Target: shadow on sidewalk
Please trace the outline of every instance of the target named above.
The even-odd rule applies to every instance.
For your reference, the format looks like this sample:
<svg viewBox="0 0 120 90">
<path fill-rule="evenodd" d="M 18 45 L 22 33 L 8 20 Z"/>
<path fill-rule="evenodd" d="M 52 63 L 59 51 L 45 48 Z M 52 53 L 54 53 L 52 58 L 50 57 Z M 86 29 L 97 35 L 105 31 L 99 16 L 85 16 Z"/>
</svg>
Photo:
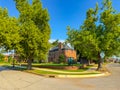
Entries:
<svg viewBox="0 0 120 90">
<path fill-rule="evenodd" d="M 0 71 L 11 70 L 5 67 L 1 66 L 0 66 Z"/>
</svg>

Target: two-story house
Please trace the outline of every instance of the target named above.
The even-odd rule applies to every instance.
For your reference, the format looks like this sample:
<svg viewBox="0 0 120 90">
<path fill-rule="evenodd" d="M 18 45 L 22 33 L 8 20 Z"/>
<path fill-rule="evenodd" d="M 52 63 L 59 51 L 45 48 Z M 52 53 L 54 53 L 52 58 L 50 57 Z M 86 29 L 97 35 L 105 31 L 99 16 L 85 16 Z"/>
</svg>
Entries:
<svg viewBox="0 0 120 90">
<path fill-rule="evenodd" d="M 70 57 L 74 59 L 75 61 L 76 59 L 76 51 L 72 48 L 67 45 L 63 44 L 64 43 L 60 43 L 55 47 L 54 47 L 49 51 L 48 62 L 58 62 L 59 57 L 62 53 L 65 57 L 65 61 L 66 63 L 69 57 L 70 59 Z"/>
</svg>

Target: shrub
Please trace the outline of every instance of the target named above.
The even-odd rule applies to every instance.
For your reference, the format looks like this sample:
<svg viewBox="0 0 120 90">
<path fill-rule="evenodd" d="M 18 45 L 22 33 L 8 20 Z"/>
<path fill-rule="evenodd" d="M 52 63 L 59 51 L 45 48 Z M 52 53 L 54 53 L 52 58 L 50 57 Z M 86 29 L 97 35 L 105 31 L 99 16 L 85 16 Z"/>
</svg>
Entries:
<svg viewBox="0 0 120 90">
<path fill-rule="evenodd" d="M 0 62 L 4 62 L 4 58 L 5 58 L 3 54 L 0 54 Z"/>
<path fill-rule="evenodd" d="M 62 53 L 59 57 L 58 61 L 60 62 L 58 63 L 64 63 L 65 61 L 65 57 Z"/>
</svg>

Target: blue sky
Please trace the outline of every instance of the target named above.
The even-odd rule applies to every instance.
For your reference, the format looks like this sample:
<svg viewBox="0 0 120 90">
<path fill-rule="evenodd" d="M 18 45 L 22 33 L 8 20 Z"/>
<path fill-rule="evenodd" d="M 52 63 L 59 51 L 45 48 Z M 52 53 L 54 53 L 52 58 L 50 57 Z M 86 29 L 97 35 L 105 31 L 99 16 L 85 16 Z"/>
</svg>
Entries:
<svg viewBox="0 0 120 90">
<path fill-rule="evenodd" d="M 67 32 L 66 28 L 68 25 L 72 28 L 78 29 L 82 23 L 83 23 L 86 16 L 86 11 L 90 8 L 94 8 L 97 1 L 99 4 L 100 5 L 102 1 L 103 0 L 41 0 L 43 4 L 43 7 L 48 9 L 48 10 L 50 17 L 50 21 L 49 21 L 51 29 L 51 39 L 54 40 L 58 39 L 61 40 L 65 40 L 67 37 L 66 32 Z M 19 15 L 18 11 L 16 9 L 15 5 L 14 0 L 0 0 L 0 6 L 4 8 L 7 8 L 9 12 L 9 15 L 12 16 L 18 17 Z M 113 7 L 118 11 L 120 11 L 120 0 L 112 0 L 113 4 Z"/>
</svg>

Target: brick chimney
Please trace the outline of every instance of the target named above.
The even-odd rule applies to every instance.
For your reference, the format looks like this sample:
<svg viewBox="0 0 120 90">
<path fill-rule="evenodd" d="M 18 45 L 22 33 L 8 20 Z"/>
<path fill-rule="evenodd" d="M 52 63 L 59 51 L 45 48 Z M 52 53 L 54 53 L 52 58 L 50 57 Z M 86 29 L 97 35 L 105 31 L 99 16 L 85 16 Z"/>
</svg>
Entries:
<svg viewBox="0 0 120 90">
<path fill-rule="evenodd" d="M 63 45 L 60 41 L 58 45 L 59 49 L 62 49 L 63 47 Z"/>
</svg>

